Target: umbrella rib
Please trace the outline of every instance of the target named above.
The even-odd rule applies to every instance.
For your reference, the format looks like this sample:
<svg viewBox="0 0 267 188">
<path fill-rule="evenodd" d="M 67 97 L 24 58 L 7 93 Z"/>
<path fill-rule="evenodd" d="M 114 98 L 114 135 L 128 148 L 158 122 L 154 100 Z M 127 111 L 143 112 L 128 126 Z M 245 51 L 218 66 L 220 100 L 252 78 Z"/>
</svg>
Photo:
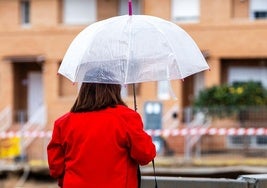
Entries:
<svg viewBox="0 0 267 188">
<path fill-rule="evenodd" d="M 132 26 L 133 25 L 129 24 L 129 30 L 130 30 L 129 34 L 130 36 L 128 42 L 128 51 L 127 56 L 126 71 L 124 83 L 127 83 L 128 76 L 129 64 L 131 52 L 130 48 L 131 50 L 132 40 L 131 36 L 132 32 Z M 132 16 L 129 16 L 130 21 L 132 22 Z"/>
<path fill-rule="evenodd" d="M 174 48 L 173 47 L 169 41 L 165 36 L 165 35 L 160 28 L 159 28 L 153 23 L 149 21 L 151 20 L 147 20 L 147 24 L 148 23 L 158 30 L 164 38 L 168 43 L 172 52 L 173 52 L 173 56 L 174 55 L 176 59 L 178 59 L 175 52 L 174 53 Z M 180 68 L 178 69 L 182 79 L 183 78 L 184 78 L 182 73 L 180 67 L 179 63 L 177 61 L 177 66 Z M 168 22 L 171 24 L 174 24 L 170 22 Z M 168 68 L 167 70 L 169 70 Z"/>
<path fill-rule="evenodd" d="M 92 24 L 93 25 L 88 26 L 91 28 L 92 26 L 96 27 L 97 25 L 97 27 L 94 32 L 90 33 L 90 35 L 97 35 L 98 32 L 103 30 L 104 28 L 105 30 L 106 24 L 114 23 L 119 22 L 120 22 L 120 19 L 113 20 L 112 18 L 108 18 L 110 19 L 100 21 Z M 90 49 L 94 46 L 89 45 L 86 49 L 85 51 L 90 51 Z M 89 37 L 93 39 L 91 43 L 93 44 L 96 39 L 97 41 L 97 38 L 90 36 L 92 37 Z M 81 59 L 82 61 L 86 55 L 85 53 L 84 53 Z M 109 61 L 109 59 L 105 60 L 100 60 L 103 61 Z M 105 24 L 101 24 L 99 23 L 104 23 L 105 21 Z M 122 17 L 124 16 L 119 16 Z M 125 15 L 124 17 L 126 17 Z"/>
</svg>

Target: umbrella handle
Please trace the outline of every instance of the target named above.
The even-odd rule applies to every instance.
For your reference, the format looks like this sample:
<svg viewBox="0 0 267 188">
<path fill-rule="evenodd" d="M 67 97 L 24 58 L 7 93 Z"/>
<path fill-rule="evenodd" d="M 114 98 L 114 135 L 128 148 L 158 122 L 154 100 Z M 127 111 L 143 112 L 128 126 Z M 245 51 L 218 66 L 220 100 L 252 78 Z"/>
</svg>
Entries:
<svg viewBox="0 0 267 188">
<path fill-rule="evenodd" d="M 136 90 L 135 83 L 133 83 L 132 87 L 133 85 L 133 91 L 134 105 L 134 110 L 137 111 L 137 107 L 136 96 Z"/>
<path fill-rule="evenodd" d="M 132 14 L 132 0 L 129 0 L 128 3 L 128 12 L 131 17 Z"/>
</svg>

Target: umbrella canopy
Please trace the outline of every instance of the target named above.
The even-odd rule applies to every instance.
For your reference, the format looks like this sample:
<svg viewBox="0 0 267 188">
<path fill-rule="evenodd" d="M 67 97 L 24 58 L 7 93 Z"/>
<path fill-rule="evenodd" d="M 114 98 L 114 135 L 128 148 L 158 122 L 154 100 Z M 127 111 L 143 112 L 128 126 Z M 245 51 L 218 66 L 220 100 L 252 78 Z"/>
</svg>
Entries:
<svg viewBox="0 0 267 188">
<path fill-rule="evenodd" d="M 181 28 L 173 23 L 157 17 L 144 15 L 124 15 L 110 18 L 90 25 L 78 34 L 69 47 L 64 57 L 58 72 L 69 79 L 73 82 L 91 82 L 102 83 L 125 84 L 153 81 L 182 79 L 198 72 L 209 69 L 209 67 L 197 45 L 191 37 Z M 92 72 L 96 73 L 92 76 L 90 76 Z"/>
</svg>

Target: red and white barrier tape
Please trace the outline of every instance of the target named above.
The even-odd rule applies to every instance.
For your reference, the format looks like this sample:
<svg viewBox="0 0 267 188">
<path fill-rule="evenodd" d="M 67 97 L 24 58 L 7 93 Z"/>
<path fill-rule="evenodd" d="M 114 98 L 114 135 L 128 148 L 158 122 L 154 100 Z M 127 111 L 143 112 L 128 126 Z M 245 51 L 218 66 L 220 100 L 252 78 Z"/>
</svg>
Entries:
<svg viewBox="0 0 267 188">
<path fill-rule="evenodd" d="M 7 132 L 0 132 L 0 138 L 4 139 L 6 138 L 23 137 L 29 137 L 40 138 L 49 137 L 49 139 L 52 135 L 52 131 L 22 131 L 24 132 L 19 131 L 15 132 L 16 131 L 9 131 Z"/>
<path fill-rule="evenodd" d="M 267 135 L 267 128 L 184 128 L 180 129 L 176 129 L 168 130 L 169 129 L 161 130 L 147 130 L 147 133 L 152 136 L 161 136 L 165 137 L 172 136 L 177 136 L 196 135 L 208 135 L 235 136 L 244 135 L 251 136 L 255 135 L 256 136 L 263 135 Z"/>
<path fill-rule="evenodd" d="M 207 135 L 236 136 L 240 136 L 244 135 L 249 136 L 267 136 L 267 128 L 205 128 L 201 127 L 203 128 L 188 128 L 174 129 L 152 130 L 146 130 L 147 133 L 152 136 L 161 136 L 165 137 L 174 136 L 198 135 Z M 50 138 L 52 135 L 52 131 L 25 131 L 21 132 L 9 131 L 7 132 L 0 132 L 0 139 L 19 137 L 27 137 L 42 138 L 46 138 L 44 137 Z"/>
</svg>

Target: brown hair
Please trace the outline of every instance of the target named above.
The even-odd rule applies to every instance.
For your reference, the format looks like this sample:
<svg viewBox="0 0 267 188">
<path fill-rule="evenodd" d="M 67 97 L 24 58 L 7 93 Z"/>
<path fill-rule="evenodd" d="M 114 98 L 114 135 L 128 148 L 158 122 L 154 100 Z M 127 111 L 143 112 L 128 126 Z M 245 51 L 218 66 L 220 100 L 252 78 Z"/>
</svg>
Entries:
<svg viewBox="0 0 267 188">
<path fill-rule="evenodd" d="M 122 105 L 126 106 L 121 97 L 121 85 L 117 84 L 92 83 L 82 83 L 78 96 L 74 104 L 71 109 L 71 112 L 80 112 L 95 111 L 104 109 L 108 107 L 114 107 L 117 105 Z"/>
</svg>

